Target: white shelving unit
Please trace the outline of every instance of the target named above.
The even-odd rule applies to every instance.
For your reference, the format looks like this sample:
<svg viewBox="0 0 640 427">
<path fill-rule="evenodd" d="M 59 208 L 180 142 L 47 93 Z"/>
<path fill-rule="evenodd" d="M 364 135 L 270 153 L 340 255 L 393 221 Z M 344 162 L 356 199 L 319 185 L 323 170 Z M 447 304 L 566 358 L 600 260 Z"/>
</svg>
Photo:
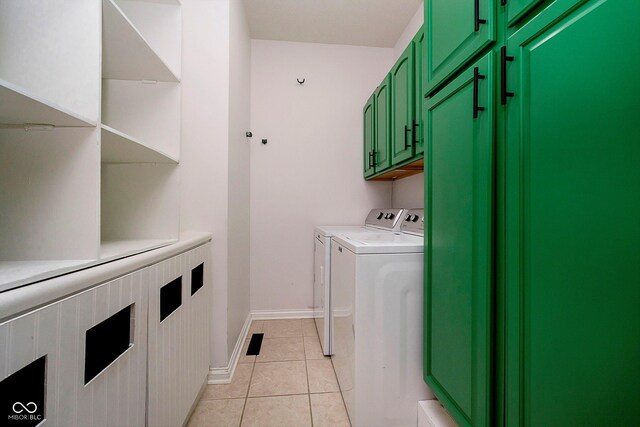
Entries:
<svg viewBox="0 0 640 427">
<path fill-rule="evenodd" d="M 153 1 L 103 0 L 103 68 L 102 73 L 101 234 L 100 259 L 109 260 L 156 248 L 175 242 L 179 234 L 179 174 L 178 167 L 180 148 L 180 105 L 181 95 L 179 83 L 181 48 L 181 12 L 179 4 Z"/>
<path fill-rule="evenodd" d="M 0 56 L 7 60 L 0 61 L 0 246 L 0 292 L 6 290 L 170 244 L 179 238 L 179 200 L 180 108 L 181 8 L 178 0 L 0 0 Z"/>
<path fill-rule="evenodd" d="M 104 124 L 101 124 L 101 135 L 102 145 L 101 154 L 102 162 L 107 163 L 157 163 L 178 164 L 178 160 L 166 154 L 152 148 L 137 139 L 123 133 Z"/>
<path fill-rule="evenodd" d="M 61 126 L 67 127 L 72 126 L 87 126 L 92 127 L 96 125 L 95 121 L 74 112 L 43 98 L 36 94 L 30 93 L 25 89 L 4 80 L 0 79 L 0 124 L 7 125 L 44 124 L 44 125 Z"/>
<path fill-rule="evenodd" d="M 170 82 L 178 82 L 179 78 L 152 47 L 143 35 L 123 11 L 119 4 L 140 3 L 143 9 L 145 5 L 149 10 L 154 10 L 153 7 L 164 6 L 145 2 L 121 2 L 117 3 L 112 0 L 103 0 L 103 77 L 111 79 L 132 80 L 150 80 Z M 138 5 L 134 5 L 136 10 Z"/>
</svg>

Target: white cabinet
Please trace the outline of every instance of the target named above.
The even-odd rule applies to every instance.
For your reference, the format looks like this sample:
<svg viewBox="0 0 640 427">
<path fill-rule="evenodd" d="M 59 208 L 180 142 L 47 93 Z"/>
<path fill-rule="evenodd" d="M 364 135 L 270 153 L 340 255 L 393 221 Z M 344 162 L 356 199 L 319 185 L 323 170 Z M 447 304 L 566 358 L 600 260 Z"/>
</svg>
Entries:
<svg viewBox="0 0 640 427">
<path fill-rule="evenodd" d="M 169 244 L 177 241 L 179 230 L 179 168 L 181 108 L 181 9 L 179 1 L 85 0 L 0 0 L 0 105 L 0 236 L 0 291 L 12 288 Z"/>
<path fill-rule="evenodd" d="M 201 389 L 209 369 L 209 338 L 211 285 L 207 283 L 210 276 L 208 256 L 211 246 L 207 244 L 191 251 L 151 267 L 151 278 L 149 294 L 149 329 L 148 426 L 153 427 L 165 426 L 169 427 L 182 425 Z"/>
<path fill-rule="evenodd" d="M 0 330 L 0 392 L 18 381 L 26 391 L 25 402 L 34 401 L 35 390 L 43 391 L 46 425 L 63 427 L 132 426 L 178 426 L 183 425 L 207 378 L 209 371 L 209 339 L 211 315 L 210 243 L 206 243 L 182 253 L 1 323 Z M 44 366 L 39 377 L 29 376 L 25 385 L 24 371 L 39 364 L 44 356 Z M 162 288 L 179 280 L 179 293 L 174 288 L 164 295 Z M 20 395 L 16 388 L 11 388 L 12 395 Z"/>
<path fill-rule="evenodd" d="M 0 324 L 0 377 L 4 379 L 44 356 L 46 377 L 29 385 L 30 388 L 45 387 L 45 416 L 48 426 L 72 427 L 93 426 L 145 426 L 145 417 L 147 350 L 147 314 L 149 269 L 143 269 L 49 305 L 4 323 Z M 104 365 L 88 382 L 86 376 L 88 354 L 95 356 L 97 351 L 109 352 L 119 338 L 129 340 L 130 345 L 112 353 L 111 358 L 98 361 L 97 370 Z M 107 329 L 101 327 L 102 322 L 107 322 L 124 309 L 130 311 L 130 323 L 115 326 L 107 323 Z M 92 329 L 99 334 L 88 339 Z"/>
</svg>

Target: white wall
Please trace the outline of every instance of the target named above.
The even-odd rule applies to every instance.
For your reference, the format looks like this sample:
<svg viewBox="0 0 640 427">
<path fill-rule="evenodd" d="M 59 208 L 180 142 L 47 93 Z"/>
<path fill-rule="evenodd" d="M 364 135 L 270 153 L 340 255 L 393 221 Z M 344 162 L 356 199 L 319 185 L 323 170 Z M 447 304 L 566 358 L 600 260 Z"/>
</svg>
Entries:
<svg viewBox="0 0 640 427">
<path fill-rule="evenodd" d="M 213 234 L 212 251 L 213 298 L 212 303 L 212 367 L 225 367 L 228 361 L 227 336 L 227 265 L 228 261 L 227 228 L 228 188 L 229 179 L 228 168 L 229 90 L 229 0 L 182 0 L 183 26 L 182 112 L 181 181 L 181 231 L 208 231 Z"/>
<path fill-rule="evenodd" d="M 419 174 L 393 182 L 392 207 L 415 208 L 424 207 L 424 174 Z M 400 37 L 394 48 L 394 62 L 397 60 L 424 22 L 424 3 L 421 4 L 416 13 Z"/>
<path fill-rule="evenodd" d="M 393 49 L 254 40 L 252 44 L 251 75 L 251 124 L 254 137 L 251 142 L 251 310 L 266 310 L 309 309 L 312 303 L 313 261 L 313 227 L 319 224 L 360 224 L 370 209 L 391 204 L 391 184 L 384 182 L 365 182 L 362 176 L 363 152 L 362 106 L 391 67 L 393 59 Z M 307 79 L 303 86 L 297 85 L 296 78 Z M 268 145 L 261 144 L 262 137 L 268 139 Z"/>
<path fill-rule="evenodd" d="M 231 355 L 250 309 L 250 141 L 244 135 L 250 128 L 251 44 L 249 30 L 242 2 L 231 0 L 230 10 L 229 101 L 229 123 L 228 170 L 229 174 L 228 195 L 228 297 L 227 329 L 228 354 Z"/>
</svg>

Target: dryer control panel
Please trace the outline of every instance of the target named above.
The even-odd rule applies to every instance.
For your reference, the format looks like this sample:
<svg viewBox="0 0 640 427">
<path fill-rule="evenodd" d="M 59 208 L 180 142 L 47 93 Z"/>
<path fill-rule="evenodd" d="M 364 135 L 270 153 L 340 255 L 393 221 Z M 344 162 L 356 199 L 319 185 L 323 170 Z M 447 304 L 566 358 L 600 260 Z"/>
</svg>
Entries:
<svg viewBox="0 0 640 427">
<path fill-rule="evenodd" d="M 424 209 L 410 209 L 405 211 L 400 229 L 404 233 L 421 236 L 424 236 Z"/>
<path fill-rule="evenodd" d="M 383 209 L 372 209 L 365 220 L 365 226 L 368 226 L 391 231 L 399 231 L 400 225 L 402 221 L 405 210 L 401 208 L 385 208 Z"/>
</svg>

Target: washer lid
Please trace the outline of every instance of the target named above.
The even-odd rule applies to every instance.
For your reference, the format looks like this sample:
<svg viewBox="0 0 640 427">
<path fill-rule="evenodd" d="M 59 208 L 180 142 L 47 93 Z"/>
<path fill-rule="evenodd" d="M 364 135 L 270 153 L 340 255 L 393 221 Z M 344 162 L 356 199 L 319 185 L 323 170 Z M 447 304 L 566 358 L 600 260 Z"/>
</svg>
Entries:
<svg viewBox="0 0 640 427">
<path fill-rule="evenodd" d="M 424 249 L 424 241 L 423 237 L 406 234 L 398 234 L 386 232 L 377 233 L 369 232 L 367 233 L 353 233 L 337 235 L 332 238 L 334 242 L 343 246 L 357 254 L 384 254 L 407 253 L 423 253 Z"/>
<path fill-rule="evenodd" d="M 354 233 L 361 232 L 365 230 L 365 226 L 316 226 L 314 232 L 317 238 L 318 233 L 323 237 L 331 237 L 337 234 L 344 233 Z"/>
</svg>

